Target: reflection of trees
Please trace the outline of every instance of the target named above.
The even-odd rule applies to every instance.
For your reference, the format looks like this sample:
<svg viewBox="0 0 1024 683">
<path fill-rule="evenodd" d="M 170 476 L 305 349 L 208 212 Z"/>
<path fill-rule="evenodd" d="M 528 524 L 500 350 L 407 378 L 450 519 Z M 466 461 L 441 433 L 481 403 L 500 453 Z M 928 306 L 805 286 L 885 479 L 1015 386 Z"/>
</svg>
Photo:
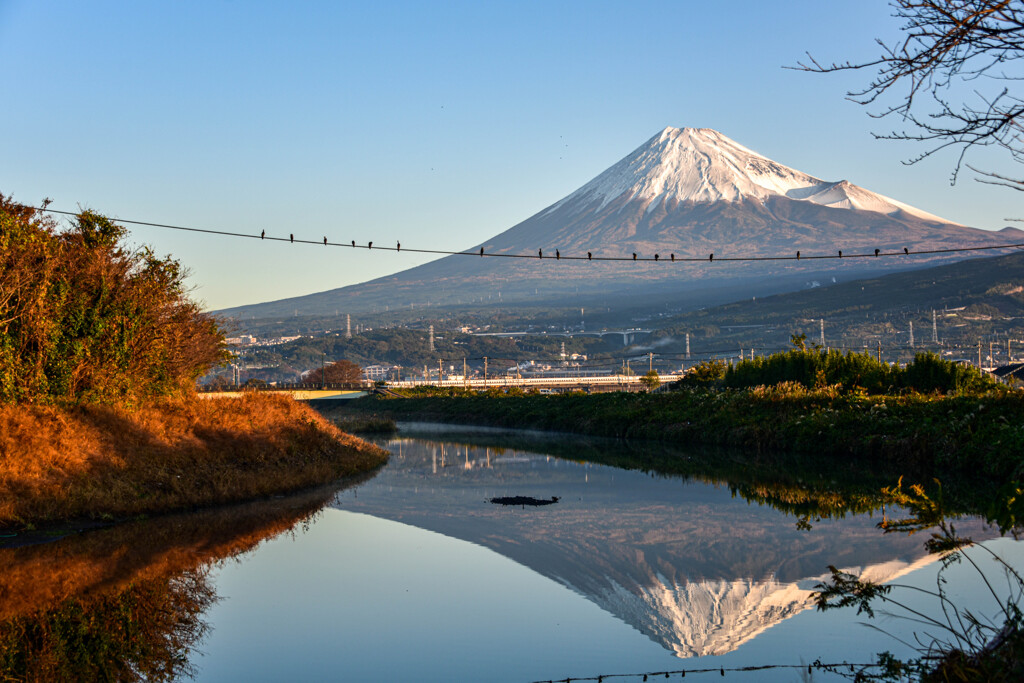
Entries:
<svg viewBox="0 0 1024 683">
<path fill-rule="evenodd" d="M 218 598 L 206 578 L 209 569 L 214 563 L 246 553 L 265 541 L 309 522 L 340 488 L 337 484 L 277 499 L 177 515 L 71 536 L 57 542 L 0 550 L 0 680 L 172 680 L 190 675 L 189 655 L 208 630 L 200 616 Z"/>
<path fill-rule="evenodd" d="M 204 636 L 208 628 L 200 616 L 217 599 L 213 588 L 206 583 L 206 569 L 190 569 L 177 574 L 133 583 L 123 590 L 86 599 L 70 598 L 50 609 L 0 623 L 0 678 L 7 680 L 53 681 L 66 680 L 102 680 L 119 681 L 142 680 L 167 681 L 193 674 L 187 654 Z"/>
</svg>

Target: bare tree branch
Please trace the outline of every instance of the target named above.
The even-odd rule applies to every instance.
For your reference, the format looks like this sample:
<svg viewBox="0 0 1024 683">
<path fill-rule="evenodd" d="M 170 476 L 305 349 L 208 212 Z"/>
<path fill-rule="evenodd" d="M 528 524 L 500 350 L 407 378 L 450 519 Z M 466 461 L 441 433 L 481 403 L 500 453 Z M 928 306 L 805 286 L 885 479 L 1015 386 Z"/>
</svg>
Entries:
<svg viewBox="0 0 1024 683">
<path fill-rule="evenodd" d="M 912 164 L 947 148 L 960 148 L 952 176 L 954 184 L 969 148 L 991 146 L 1004 148 L 1015 162 L 1024 163 L 1024 103 L 1017 84 L 1024 79 L 1024 2 L 1020 0 L 892 0 L 895 17 L 903 20 L 903 38 L 890 44 L 876 39 L 882 54 L 876 59 L 860 62 L 823 63 L 808 54 L 807 60 L 791 68 L 816 73 L 876 69 L 875 77 L 863 88 L 847 92 L 847 98 L 861 105 L 878 108 L 868 113 L 874 118 L 896 117 L 905 127 L 882 134 L 875 134 L 875 138 L 933 143 L 928 150 L 907 161 Z M 970 168 L 989 179 L 980 181 L 1024 190 L 1020 181 Z"/>
</svg>

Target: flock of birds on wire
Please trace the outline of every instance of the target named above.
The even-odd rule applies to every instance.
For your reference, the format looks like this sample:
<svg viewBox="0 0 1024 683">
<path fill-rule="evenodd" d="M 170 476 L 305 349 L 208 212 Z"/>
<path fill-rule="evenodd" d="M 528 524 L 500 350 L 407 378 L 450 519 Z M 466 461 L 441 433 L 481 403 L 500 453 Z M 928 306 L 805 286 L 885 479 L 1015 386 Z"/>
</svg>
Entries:
<svg viewBox="0 0 1024 683">
<path fill-rule="evenodd" d="M 1006 249 L 1024 249 L 1024 243 L 953 248 L 912 250 L 905 246 L 901 250 L 889 251 L 874 247 L 873 252 L 845 254 L 839 249 L 836 254 L 816 255 L 804 255 L 798 250 L 795 255 L 718 257 L 718 261 L 734 262 L 858 258 L 888 256 L 901 256 Z M 589 250 L 585 256 L 562 255 L 559 249 L 554 250 L 554 260 L 618 261 L 684 262 L 716 262 L 715 253 L 709 253 L 707 257 L 696 257 L 678 256 L 671 252 L 666 260 L 658 252 L 651 257 L 640 256 L 635 251 L 629 256 L 596 256 Z M 262 229 L 259 235 L 172 225 L 123 219 L 115 219 L 121 223 L 242 238 L 256 238 L 261 240 L 284 241 L 291 243 L 320 244 L 318 240 L 296 239 L 294 233 L 290 233 L 287 238 L 270 236 Z M 543 248 L 538 249 L 536 256 L 529 254 L 486 252 L 483 246 L 477 251 L 459 251 L 407 248 L 405 252 L 444 255 L 515 258 L 526 259 L 545 259 Z M 353 240 L 349 243 L 330 242 L 327 236 L 323 236 L 322 246 L 331 246 L 373 249 L 373 241 L 366 242 L 365 246 Z M 38 210 L 58 214 L 74 216 L 79 213 L 39 207 L 34 207 Z M 397 241 L 394 247 L 377 246 L 379 250 L 402 252 L 401 241 Z"/>
</svg>

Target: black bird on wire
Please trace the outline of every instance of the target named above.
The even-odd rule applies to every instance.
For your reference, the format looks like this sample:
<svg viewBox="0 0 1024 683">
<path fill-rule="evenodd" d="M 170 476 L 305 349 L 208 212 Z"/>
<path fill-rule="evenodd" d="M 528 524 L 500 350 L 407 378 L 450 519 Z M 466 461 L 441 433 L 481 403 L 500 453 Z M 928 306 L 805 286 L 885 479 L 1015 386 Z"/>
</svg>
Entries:
<svg viewBox="0 0 1024 683">
<path fill-rule="evenodd" d="M 798 250 L 796 253 L 796 259 L 799 260 L 800 260 L 801 256 L 801 252 Z"/>
<path fill-rule="evenodd" d="M 654 256 L 654 260 L 657 262 L 659 259 L 659 254 L 656 253 Z"/>
<path fill-rule="evenodd" d="M 714 255 L 712 252 L 709 256 L 709 262 L 713 262 L 714 256 Z"/>
<path fill-rule="evenodd" d="M 294 241 L 294 235 L 292 234 L 290 234 L 290 242 L 293 243 Z"/>
<path fill-rule="evenodd" d="M 587 256 L 588 260 L 592 260 L 592 254 L 589 250 L 587 253 Z"/>
<path fill-rule="evenodd" d="M 557 248 L 556 251 L 556 260 L 560 260 L 560 252 Z"/>
<path fill-rule="evenodd" d="M 401 247 L 400 242 L 400 241 L 396 243 L 396 251 L 400 252 Z"/>
<path fill-rule="evenodd" d="M 841 258 L 842 258 L 842 250 L 838 250 L 838 257 Z"/>
<path fill-rule="evenodd" d="M 368 244 L 368 249 L 372 249 L 372 242 L 371 240 Z"/>
<path fill-rule="evenodd" d="M 480 249 L 479 255 L 482 257 L 484 256 L 484 249 L 482 246 Z"/>
<path fill-rule="evenodd" d="M 261 233 L 260 238 L 263 239 L 265 238 L 265 230 L 261 230 Z"/>
<path fill-rule="evenodd" d="M 637 260 L 637 255 L 634 251 L 632 254 L 632 258 L 634 262 L 635 261 Z"/>
<path fill-rule="evenodd" d="M 327 246 L 328 243 L 327 238 L 328 237 L 324 236 L 323 241 L 324 246 Z"/>
<path fill-rule="evenodd" d="M 908 255 L 909 255 L 909 251 L 908 248 L 904 247 L 904 253 Z"/>
<path fill-rule="evenodd" d="M 538 258 L 543 258 L 542 253 L 542 249 L 539 249 L 538 252 Z"/>
<path fill-rule="evenodd" d="M 670 259 L 673 263 L 675 261 L 675 257 L 674 253 L 671 253 L 670 255 Z"/>
<path fill-rule="evenodd" d="M 875 247 L 874 252 L 875 257 L 878 257 L 880 252 L 880 249 L 876 248 Z"/>
<path fill-rule="evenodd" d="M 351 245 L 354 249 L 356 245 L 355 240 L 353 240 L 351 241 Z"/>
</svg>

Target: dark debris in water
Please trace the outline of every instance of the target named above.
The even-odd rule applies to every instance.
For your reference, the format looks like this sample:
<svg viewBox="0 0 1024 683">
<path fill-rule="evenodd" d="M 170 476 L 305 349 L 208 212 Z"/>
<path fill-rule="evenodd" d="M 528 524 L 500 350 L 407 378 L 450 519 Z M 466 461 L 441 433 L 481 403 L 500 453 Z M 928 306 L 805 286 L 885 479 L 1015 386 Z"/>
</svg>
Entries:
<svg viewBox="0 0 1024 683">
<path fill-rule="evenodd" d="M 508 506 L 542 506 L 551 505 L 558 502 L 561 498 L 553 496 L 549 499 L 540 499 L 528 496 L 511 496 L 509 497 L 499 497 L 491 498 L 489 502 L 493 504 Z"/>
</svg>

